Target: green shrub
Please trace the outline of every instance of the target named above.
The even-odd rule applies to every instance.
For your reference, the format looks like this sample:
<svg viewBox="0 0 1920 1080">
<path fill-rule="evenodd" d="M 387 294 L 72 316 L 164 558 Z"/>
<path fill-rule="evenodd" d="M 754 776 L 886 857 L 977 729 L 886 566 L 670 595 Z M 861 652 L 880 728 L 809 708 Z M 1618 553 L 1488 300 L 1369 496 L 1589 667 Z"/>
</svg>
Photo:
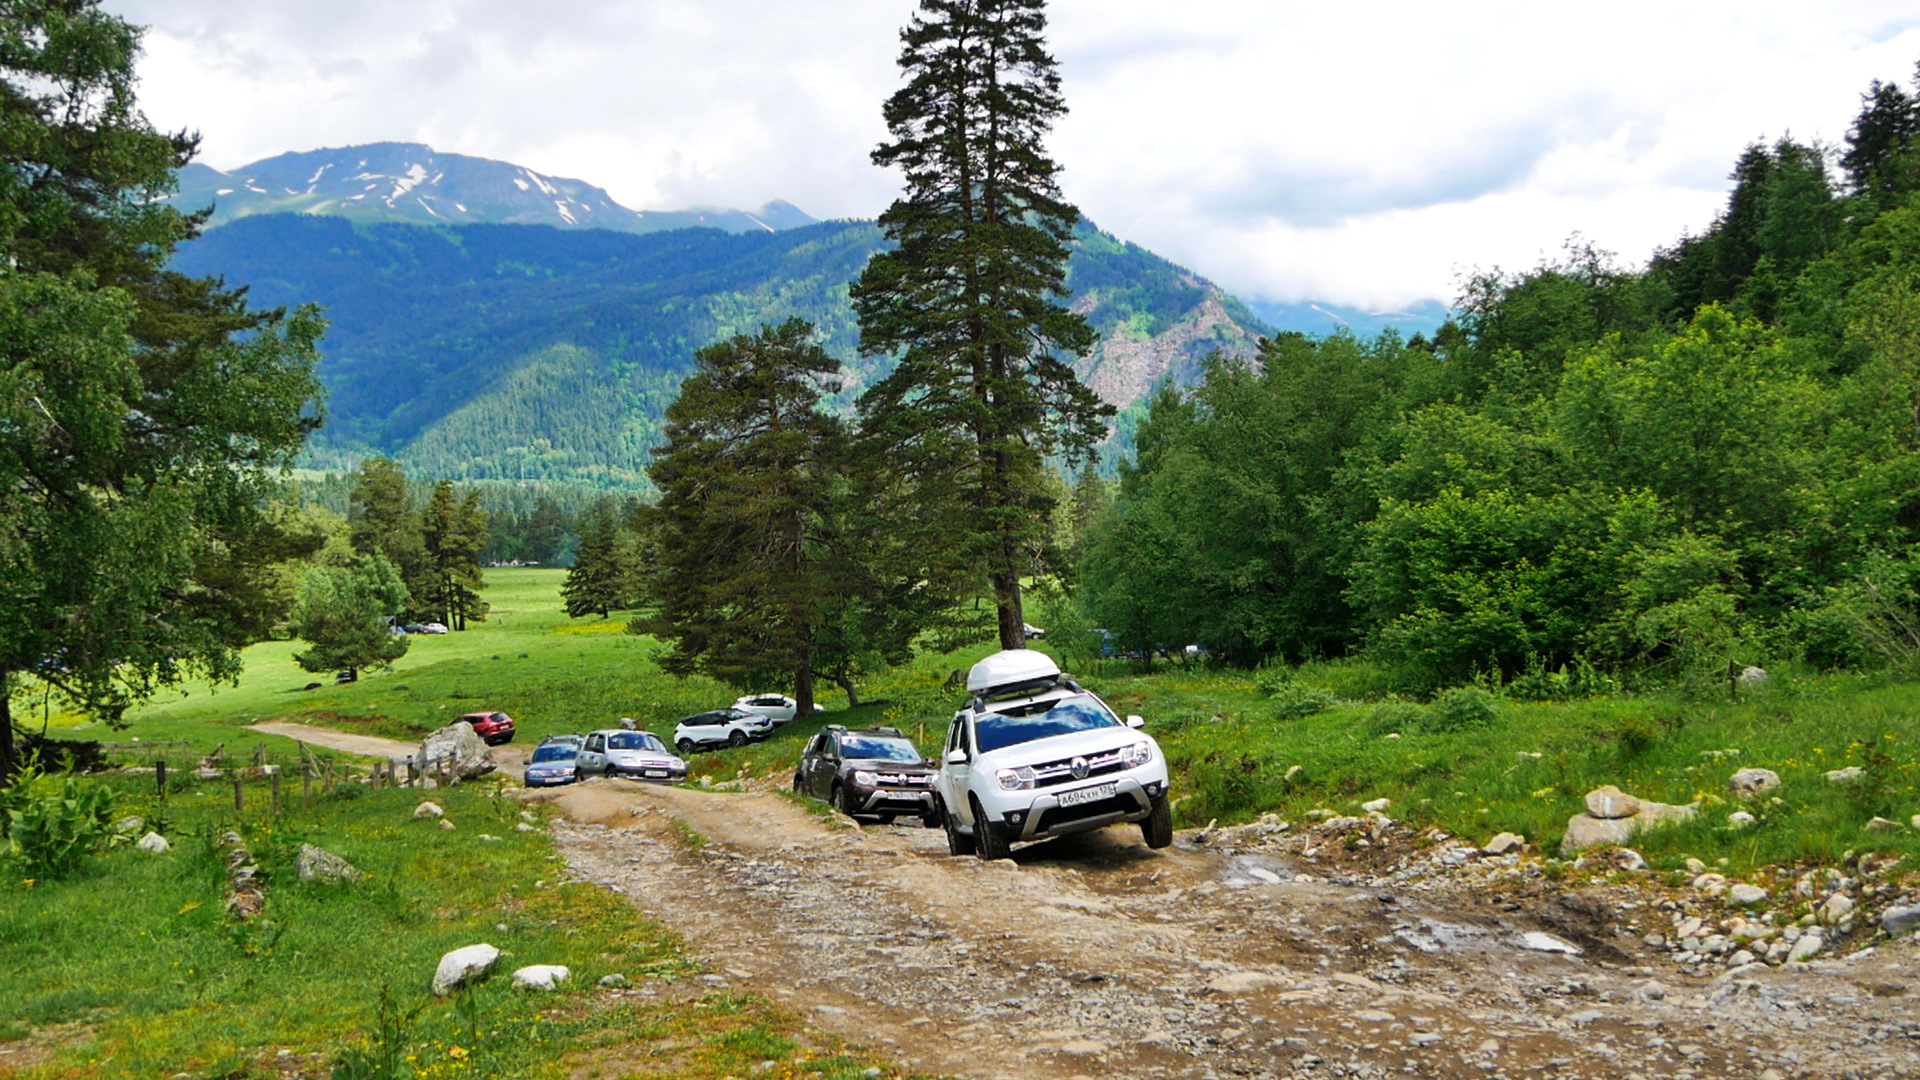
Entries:
<svg viewBox="0 0 1920 1080">
<path fill-rule="evenodd" d="M 1448 689 L 1439 694 L 1425 713 L 1420 729 L 1422 733 L 1438 734 L 1468 731 L 1491 726 L 1497 717 L 1494 695 L 1479 687 L 1467 686 Z"/>
<path fill-rule="evenodd" d="M 1338 699 L 1326 689 L 1301 683 L 1290 683 L 1279 688 L 1271 695 L 1274 706 L 1274 718 L 1282 722 L 1296 720 L 1328 711 L 1338 704 Z"/>
<path fill-rule="evenodd" d="M 84 782 L 70 774 L 57 777 L 30 766 L 17 775 L 12 786 L 0 791 L 0 830 L 4 831 L 7 855 L 22 862 L 28 874 L 39 877 L 58 878 L 72 872 L 88 857 L 119 839 L 110 827 L 115 819 L 112 791 L 102 784 Z"/>
<path fill-rule="evenodd" d="M 1391 733 L 1417 732 L 1424 730 L 1428 709 L 1421 704 L 1390 694 L 1386 699 L 1372 706 L 1365 716 L 1364 729 L 1369 735 L 1380 736 Z"/>
</svg>

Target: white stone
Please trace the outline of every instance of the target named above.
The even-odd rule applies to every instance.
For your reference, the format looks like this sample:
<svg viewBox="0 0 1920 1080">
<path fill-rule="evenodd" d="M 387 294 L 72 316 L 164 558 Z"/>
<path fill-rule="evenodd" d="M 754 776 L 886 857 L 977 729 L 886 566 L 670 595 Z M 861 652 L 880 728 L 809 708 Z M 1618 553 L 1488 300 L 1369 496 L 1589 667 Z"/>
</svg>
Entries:
<svg viewBox="0 0 1920 1080">
<path fill-rule="evenodd" d="M 481 943 L 452 950 L 441 957 L 432 981 L 432 993 L 443 997 L 453 989 L 479 980 L 487 974 L 500 957 L 500 950 L 489 944 Z"/>
<path fill-rule="evenodd" d="M 1890 936 L 1898 936 L 1920 925 L 1920 905 L 1889 908 L 1881 917 L 1881 929 Z"/>
<path fill-rule="evenodd" d="M 1768 890 L 1755 885 L 1743 883 L 1733 885 L 1729 888 L 1726 899 L 1730 905 L 1746 907 L 1761 904 L 1768 898 Z"/>
<path fill-rule="evenodd" d="M 1839 784 L 1850 784 L 1859 780 L 1864 774 L 1864 770 L 1858 766 L 1850 766 L 1845 768 L 1827 771 L 1824 776 L 1830 783 Z"/>
<path fill-rule="evenodd" d="M 1379 798 L 1362 803 L 1362 810 L 1371 813 L 1383 813 L 1391 806 L 1391 800 L 1387 798 Z"/>
<path fill-rule="evenodd" d="M 538 832 L 537 827 L 528 823 L 523 821 L 515 824 L 516 832 L 525 833 Z"/>
<path fill-rule="evenodd" d="M 1585 803 L 1588 813 L 1595 818 L 1606 820 L 1631 818 L 1640 812 L 1640 800 L 1611 785 L 1591 790 L 1585 797 Z"/>
<path fill-rule="evenodd" d="M 1521 935 L 1521 947 L 1530 950 L 1576 956 L 1582 955 L 1583 951 L 1577 946 L 1553 935 L 1542 931 L 1528 931 Z"/>
<path fill-rule="evenodd" d="M 1814 935 L 1809 934 L 1803 936 L 1790 947 L 1786 959 L 1788 963 L 1803 963 L 1818 955 L 1824 945 L 1822 939 Z"/>
<path fill-rule="evenodd" d="M 1818 920 L 1822 923 L 1830 925 L 1838 922 L 1853 911 L 1854 905 L 1852 899 L 1843 893 L 1834 893 L 1822 904 L 1818 912 Z"/>
<path fill-rule="evenodd" d="M 1517 852 L 1525 847 L 1526 839 L 1523 835 L 1507 832 L 1502 832 L 1493 837 L 1481 850 L 1486 854 L 1492 856 L 1499 856 Z"/>
<path fill-rule="evenodd" d="M 1896 822 L 1877 816 L 1870 819 L 1865 825 L 1865 829 L 1870 832 L 1881 833 L 1890 833 L 1897 828 Z"/>
<path fill-rule="evenodd" d="M 443 830 L 452 830 L 456 827 L 453 822 L 444 818 L 439 821 L 439 828 Z"/>
<path fill-rule="evenodd" d="M 360 870 L 342 857 L 311 844 L 302 844 L 296 856 L 296 872 L 300 881 L 354 881 L 364 876 Z"/>
<path fill-rule="evenodd" d="M 419 759 L 429 777 L 446 770 L 455 781 L 472 779 L 494 771 L 497 767 L 491 750 L 470 724 L 456 722 L 428 735 L 421 744 Z"/>
<path fill-rule="evenodd" d="M 1738 684 L 1747 688 L 1757 688 L 1765 686 L 1769 680 L 1768 674 L 1763 668 L 1756 666 L 1746 666 L 1737 677 Z"/>
<path fill-rule="evenodd" d="M 437 803 L 430 801 L 420 803 L 412 815 L 417 820 L 422 820 L 442 817 L 444 812 Z"/>
<path fill-rule="evenodd" d="M 156 854 L 165 853 L 170 850 L 170 844 L 165 838 L 156 832 L 149 831 L 134 845 L 138 850 Z"/>
<path fill-rule="evenodd" d="M 556 990 L 560 983 L 568 981 L 571 975 L 570 968 L 560 965 L 530 965 L 514 971 L 511 977 L 512 984 L 515 988 L 539 990 Z"/>
<path fill-rule="evenodd" d="M 1732 830 L 1741 830 L 1752 826 L 1756 821 L 1755 815 L 1745 811 L 1736 811 L 1728 815 L 1727 822 L 1728 828 Z"/>
<path fill-rule="evenodd" d="M 1734 773 L 1728 783 L 1730 791 L 1737 796 L 1747 798 L 1769 791 L 1779 786 L 1780 780 L 1778 774 L 1771 770 L 1751 767 L 1741 769 Z"/>
</svg>

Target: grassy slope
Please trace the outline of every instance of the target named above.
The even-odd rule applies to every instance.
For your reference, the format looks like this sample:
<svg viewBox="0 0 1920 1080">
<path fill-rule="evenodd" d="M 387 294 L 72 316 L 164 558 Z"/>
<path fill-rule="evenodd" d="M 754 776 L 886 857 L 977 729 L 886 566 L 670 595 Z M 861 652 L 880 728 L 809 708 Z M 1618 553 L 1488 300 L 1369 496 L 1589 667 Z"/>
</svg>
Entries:
<svg viewBox="0 0 1920 1080">
<path fill-rule="evenodd" d="M 1162 665 L 1149 675 L 1119 662 L 1082 662 L 1084 680 L 1124 712 L 1142 712 L 1174 762 L 1181 823 L 1241 820 L 1268 810 L 1293 815 L 1323 807 L 1350 813 L 1367 798 L 1390 797 L 1394 814 L 1471 835 L 1510 829 L 1551 845 L 1590 788 L 1607 782 L 1660 802 L 1704 802 L 1700 822 L 1646 841 L 1648 855 L 1691 853 L 1749 863 L 1837 857 L 1851 847 L 1920 852 L 1920 834 L 1906 824 L 1920 809 L 1920 687 L 1892 679 L 1780 676 L 1769 690 L 1731 702 L 1721 696 L 1608 698 L 1548 704 L 1501 703 L 1495 724 L 1480 730 L 1387 738 L 1375 718 L 1369 674 L 1360 664 L 1311 666 L 1299 676 L 1344 700 L 1329 711 L 1283 723 L 1246 673 Z M 735 692 L 705 680 L 668 678 L 648 658 L 658 644 L 622 633 L 619 622 L 567 619 L 558 607 L 559 570 L 489 571 L 493 617 L 465 634 L 416 639 L 395 672 L 372 675 L 356 686 L 293 691 L 313 678 L 291 665 L 287 642 L 254 647 L 240 689 L 190 695 L 138 713 L 134 735 L 186 738 L 199 748 L 235 738 L 235 725 L 281 716 L 409 739 L 466 710 L 502 707 L 517 717 L 524 741 L 549 732 L 588 730 L 630 715 L 666 738 L 678 716 L 729 702 Z M 831 695 L 825 717 L 784 727 L 766 745 L 694 755 L 695 777 L 781 776 L 789 772 L 804 741 L 822 722 L 898 724 L 930 749 L 941 737 L 957 696 L 940 688 L 945 675 L 990 651 L 986 646 L 930 658 L 876 680 L 868 693 L 890 701 L 849 712 Z M 1744 764 L 1771 768 L 1784 777 L 1778 804 L 1755 805 L 1759 827 L 1737 833 L 1725 831 L 1725 778 Z M 1824 771 L 1856 764 L 1867 767 L 1866 783 L 1843 787 L 1827 783 Z M 1868 833 L 1864 824 L 1877 813 L 1901 825 L 1891 834 Z"/>
</svg>

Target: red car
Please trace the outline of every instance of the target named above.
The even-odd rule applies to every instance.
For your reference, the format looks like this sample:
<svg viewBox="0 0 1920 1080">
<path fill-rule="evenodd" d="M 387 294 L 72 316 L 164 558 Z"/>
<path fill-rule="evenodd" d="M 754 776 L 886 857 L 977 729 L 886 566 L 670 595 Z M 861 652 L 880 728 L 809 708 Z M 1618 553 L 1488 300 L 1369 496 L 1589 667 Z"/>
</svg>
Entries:
<svg viewBox="0 0 1920 1080">
<path fill-rule="evenodd" d="M 460 716 L 456 722 L 462 722 L 470 724 L 478 735 L 489 745 L 497 745 L 509 742 L 513 739 L 515 727 L 513 719 L 503 712 L 477 712 Z"/>
</svg>

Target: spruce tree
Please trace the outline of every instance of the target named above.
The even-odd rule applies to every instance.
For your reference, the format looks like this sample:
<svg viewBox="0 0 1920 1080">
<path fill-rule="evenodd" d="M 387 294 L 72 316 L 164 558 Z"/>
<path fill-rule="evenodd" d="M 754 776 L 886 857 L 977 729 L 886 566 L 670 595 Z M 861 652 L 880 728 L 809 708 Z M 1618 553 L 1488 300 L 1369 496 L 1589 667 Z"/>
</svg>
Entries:
<svg viewBox="0 0 1920 1080">
<path fill-rule="evenodd" d="M 174 245 L 194 235 L 201 219 L 182 215 L 161 201 L 196 148 L 191 134 L 156 132 L 139 113 L 133 90 L 139 31 L 92 0 L 0 3 L 0 785 L 14 770 L 10 694 L 35 682 L 55 688 L 75 707 L 117 724 L 127 707 L 188 677 L 234 678 L 239 647 L 278 616 L 257 584 L 270 565 L 304 543 L 269 518 L 282 474 L 316 424 L 315 344 L 325 326 L 315 310 L 250 312 L 240 291 L 166 270 Z"/>
<path fill-rule="evenodd" d="M 696 354 L 696 369 L 667 413 L 666 440 L 648 473 L 662 494 L 647 518 L 657 559 L 648 574 L 658 612 L 636 628 L 673 643 L 660 665 L 676 675 L 699 672 L 743 688 L 758 689 L 790 679 L 799 716 L 812 712 L 815 641 L 837 582 L 836 566 L 822 542 L 822 519 L 830 510 L 845 464 L 843 425 L 818 409 L 821 396 L 838 391 L 840 365 L 815 343 L 812 324 L 795 319 L 707 347 Z"/>
<path fill-rule="evenodd" d="M 1086 320 L 1063 307 L 1068 244 L 1079 215 L 1058 191 L 1058 167 L 1046 154 L 1042 139 L 1065 110 L 1056 63 L 1045 49 L 1043 0 L 926 0 L 903 33 L 899 62 L 907 82 L 883 107 L 892 140 L 873 151 L 874 163 L 903 170 L 907 191 L 879 219 L 892 248 L 872 258 L 852 291 L 863 354 L 896 357 L 895 370 L 865 393 L 858 403 L 867 444 L 897 466 L 897 478 L 928 511 L 922 550 L 983 571 L 995 595 L 1002 648 L 1024 647 L 1021 578 L 1050 515 L 1036 481 L 1047 455 L 1084 456 L 1103 435 L 1111 411 L 1078 379 L 1070 359 L 1089 353 L 1096 336 Z"/>
<path fill-rule="evenodd" d="M 429 593 L 416 599 L 434 613 L 436 619 L 455 631 L 464 630 L 468 620 L 484 621 L 487 604 L 479 599 L 477 590 L 486 587 L 478 559 L 488 540 L 487 515 L 480 505 L 478 493 L 470 491 L 457 500 L 452 483 L 443 479 L 435 485 L 421 519 L 421 542 Z"/>
<path fill-rule="evenodd" d="M 573 563 L 562 585 L 562 594 L 566 613 L 573 618 L 596 613 L 604 619 L 613 611 L 631 607 L 635 591 L 633 585 L 634 568 L 630 563 L 632 546 L 622 541 L 622 528 L 611 506 L 603 500 L 582 515 L 579 542 Z"/>
</svg>

